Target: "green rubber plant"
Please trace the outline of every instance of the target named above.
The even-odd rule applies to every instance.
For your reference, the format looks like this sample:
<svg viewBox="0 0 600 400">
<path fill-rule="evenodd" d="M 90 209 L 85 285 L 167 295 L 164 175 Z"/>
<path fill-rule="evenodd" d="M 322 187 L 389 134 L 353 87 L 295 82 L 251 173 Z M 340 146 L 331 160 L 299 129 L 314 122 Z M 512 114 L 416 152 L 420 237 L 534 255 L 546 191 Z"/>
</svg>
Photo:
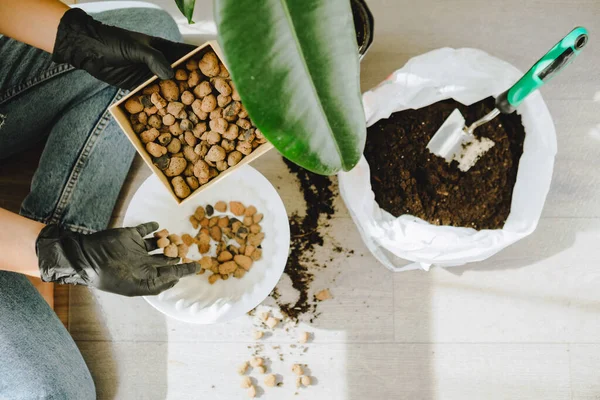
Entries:
<svg viewBox="0 0 600 400">
<path fill-rule="evenodd" d="M 218 38 L 233 80 L 252 121 L 275 147 L 289 160 L 315 173 L 330 175 L 342 170 L 351 170 L 358 162 L 364 149 L 366 127 L 359 82 L 359 59 L 350 0 L 214 0 L 215 18 L 218 29 Z M 191 24 L 195 0 L 176 0 L 177 5 Z"/>
</svg>

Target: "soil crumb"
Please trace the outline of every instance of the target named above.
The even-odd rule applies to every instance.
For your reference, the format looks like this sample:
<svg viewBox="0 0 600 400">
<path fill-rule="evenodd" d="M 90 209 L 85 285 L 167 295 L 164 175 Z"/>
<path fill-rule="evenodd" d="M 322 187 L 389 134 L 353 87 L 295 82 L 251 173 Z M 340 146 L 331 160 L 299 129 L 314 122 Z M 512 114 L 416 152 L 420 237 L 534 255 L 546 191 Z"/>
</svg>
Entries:
<svg viewBox="0 0 600 400">
<path fill-rule="evenodd" d="M 384 209 L 397 217 L 404 214 L 410 214 L 437 225 L 447 225 L 480 229 L 497 229 L 502 228 L 509 214 L 519 161 L 522 154 L 525 131 L 521 121 L 521 116 L 516 113 L 508 115 L 501 114 L 493 120 L 475 130 L 475 136 L 489 138 L 496 143 L 469 171 L 463 172 L 458 169 L 456 160 L 449 164 L 443 159 L 430 153 L 426 147 L 430 139 L 454 109 L 458 108 L 465 118 L 467 125 L 482 117 L 494 108 L 494 99 L 490 97 L 467 107 L 453 100 L 445 100 L 417 110 L 407 110 L 392 114 L 389 119 L 380 120 L 368 129 L 365 155 L 371 170 L 371 182 L 377 203 Z"/>
</svg>

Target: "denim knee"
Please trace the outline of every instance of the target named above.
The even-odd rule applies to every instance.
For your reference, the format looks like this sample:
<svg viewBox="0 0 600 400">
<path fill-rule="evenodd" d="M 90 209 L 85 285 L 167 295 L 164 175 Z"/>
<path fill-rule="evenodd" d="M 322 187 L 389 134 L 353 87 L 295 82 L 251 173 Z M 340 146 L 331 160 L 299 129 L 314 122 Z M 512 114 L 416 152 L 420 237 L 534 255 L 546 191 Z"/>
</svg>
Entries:
<svg viewBox="0 0 600 400">
<path fill-rule="evenodd" d="M 158 36 L 173 41 L 182 41 L 182 37 L 178 27 L 172 16 L 165 11 L 152 5 L 146 8 L 142 7 L 111 10 L 93 14 L 94 18 L 104 23 L 154 36 Z"/>
<path fill-rule="evenodd" d="M 80 399 L 84 400 L 95 399 L 95 387 L 89 370 L 75 343 L 55 314 L 24 275 L 4 271 L 0 272 L 0 399 L 21 400 L 43 399 L 62 400 Z"/>
<path fill-rule="evenodd" d="M 48 382 L 48 385 L 38 386 L 34 387 L 32 393 L 40 394 L 39 396 L 30 398 L 49 400 L 96 400 L 96 392 L 94 384 L 90 377 L 90 380 L 85 382 L 69 382 L 65 383 L 58 381 Z"/>
<path fill-rule="evenodd" d="M 0 390 L 0 398 L 5 395 L 7 399 L 18 400 L 96 400 L 96 392 L 94 383 L 88 372 L 86 379 L 74 379 L 70 376 L 62 376 L 58 374 L 49 374 L 41 373 L 40 377 L 21 381 L 17 383 L 13 382 L 7 394 Z"/>
<path fill-rule="evenodd" d="M 136 27 L 135 30 L 141 29 L 142 32 L 150 35 L 162 37 L 169 40 L 179 42 L 183 40 L 182 36 L 176 23 L 172 16 L 164 10 L 154 9 L 148 9 L 148 14 L 145 19 L 144 26 Z M 144 32 L 145 29 L 148 32 Z"/>
</svg>

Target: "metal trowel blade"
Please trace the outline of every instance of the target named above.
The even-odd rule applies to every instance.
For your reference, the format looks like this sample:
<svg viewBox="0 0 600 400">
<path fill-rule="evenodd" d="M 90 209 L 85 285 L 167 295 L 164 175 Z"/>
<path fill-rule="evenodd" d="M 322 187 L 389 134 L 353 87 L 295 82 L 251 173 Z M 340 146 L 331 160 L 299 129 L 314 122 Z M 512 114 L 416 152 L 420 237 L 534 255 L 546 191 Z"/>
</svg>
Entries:
<svg viewBox="0 0 600 400">
<path fill-rule="evenodd" d="M 478 159 L 490 149 L 495 144 L 492 140 L 485 138 L 478 139 L 471 133 L 466 132 L 465 127 L 465 120 L 459 110 L 455 109 L 445 121 L 428 143 L 427 148 L 431 153 L 443 158 L 449 163 L 456 160 L 461 171 L 466 172 L 476 163 Z"/>
</svg>

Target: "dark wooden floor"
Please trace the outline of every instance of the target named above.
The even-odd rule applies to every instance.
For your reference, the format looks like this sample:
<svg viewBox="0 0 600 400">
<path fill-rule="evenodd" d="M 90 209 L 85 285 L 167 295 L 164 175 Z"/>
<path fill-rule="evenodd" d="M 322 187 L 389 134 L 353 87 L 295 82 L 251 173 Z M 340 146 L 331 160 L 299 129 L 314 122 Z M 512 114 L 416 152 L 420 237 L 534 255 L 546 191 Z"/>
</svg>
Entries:
<svg viewBox="0 0 600 400">
<path fill-rule="evenodd" d="M 42 142 L 31 149 L 4 160 L 0 160 L 0 207 L 13 212 L 18 212 L 22 201 L 29 194 L 31 180 L 37 168 L 44 145 Z M 32 282 L 49 303 L 52 306 L 62 322 L 68 329 L 69 301 L 69 287 L 64 285 L 56 285 L 44 283 L 37 279 Z"/>
</svg>

